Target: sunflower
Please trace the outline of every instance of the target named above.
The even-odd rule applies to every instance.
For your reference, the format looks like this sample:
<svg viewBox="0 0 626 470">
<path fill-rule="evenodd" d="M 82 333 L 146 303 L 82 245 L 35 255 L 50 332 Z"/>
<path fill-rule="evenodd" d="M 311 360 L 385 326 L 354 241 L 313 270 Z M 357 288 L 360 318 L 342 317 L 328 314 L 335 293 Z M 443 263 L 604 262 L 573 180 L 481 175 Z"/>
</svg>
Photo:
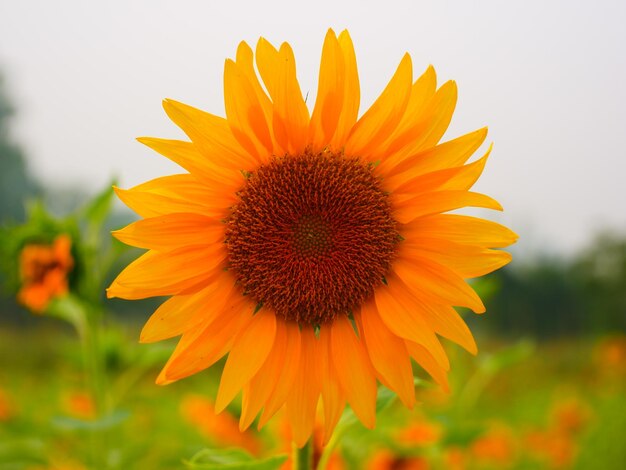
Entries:
<svg viewBox="0 0 626 470">
<path fill-rule="evenodd" d="M 43 313 L 52 299 L 66 295 L 68 291 L 68 274 L 72 270 L 74 262 L 71 252 L 71 240 L 69 236 L 63 234 L 56 237 L 51 245 L 36 243 L 27 244 L 20 253 L 20 276 L 22 285 L 17 295 L 18 302 L 36 313 Z"/>
<path fill-rule="evenodd" d="M 438 145 L 452 117 L 458 95 L 452 80 L 437 88 L 434 68 L 430 67 L 414 82 L 410 55 L 405 54 L 389 83 L 374 104 L 359 118 L 360 87 L 354 50 L 349 34 L 328 31 L 323 45 L 317 97 L 311 115 L 299 88 L 293 51 L 286 42 L 277 49 L 261 37 L 254 52 L 244 41 L 239 45 L 235 60 L 226 59 L 224 73 L 226 119 L 169 99 L 164 101 L 165 111 L 192 141 L 139 138 L 140 142 L 180 165 L 187 173 L 161 177 L 127 190 L 116 189 L 119 198 L 143 218 L 114 233 L 121 242 L 149 250 L 126 268 L 108 289 L 108 296 L 132 299 L 171 295 L 153 314 L 142 331 L 141 341 L 149 342 L 182 336 L 156 382 L 166 384 L 206 369 L 228 353 L 216 399 L 216 411 L 223 410 L 242 390 L 241 429 L 247 428 L 257 417 L 260 428 L 284 405 L 296 444 L 303 445 L 312 433 L 319 401 L 322 405 L 326 440 L 330 436 L 347 402 L 366 427 L 374 427 L 377 381 L 395 391 L 408 408 L 415 403 L 411 357 L 446 389 L 449 361 L 437 335 L 445 337 L 476 353 L 475 341 L 454 306 L 467 307 L 478 313 L 485 311 L 482 302 L 465 280 L 491 272 L 511 261 L 509 253 L 491 249 L 511 245 L 517 236 L 502 225 L 472 217 L 444 213 L 467 206 L 502 210 L 497 201 L 469 190 L 482 172 L 488 154 L 472 163 L 465 164 L 487 137 L 485 128 Z"/>
</svg>

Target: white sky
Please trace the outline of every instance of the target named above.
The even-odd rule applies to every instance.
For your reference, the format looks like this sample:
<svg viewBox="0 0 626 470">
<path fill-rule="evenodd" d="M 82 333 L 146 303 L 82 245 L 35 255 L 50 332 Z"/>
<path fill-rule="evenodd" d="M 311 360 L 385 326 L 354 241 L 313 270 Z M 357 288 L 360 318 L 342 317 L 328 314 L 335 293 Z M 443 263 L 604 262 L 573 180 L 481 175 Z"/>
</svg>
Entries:
<svg viewBox="0 0 626 470">
<path fill-rule="evenodd" d="M 585 1 L 514 0 L 464 1 L 250 1 L 58 1 L 0 0 L 0 69 L 6 77 L 8 91 L 19 113 L 13 123 L 14 137 L 26 149 L 32 169 L 44 181 L 57 186 L 78 184 L 97 189 L 116 175 L 123 187 L 177 171 L 177 167 L 133 141 L 136 136 L 180 137 L 180 133 L 161 111 L 161 98 L 171 97 L 223 116 L 222 71 L 224 58 L 233 56 L 240 39 L 254 45 L 261 34 L 275 44 L 288 40 L 295 50 L 301 87 L 313 104 L 322 42 L 327 28 L 349 29 L 355 44 L 362 88 L 362 111 L 371 104 L 391 76 L 405 50 L 412 55 L 416 75 L 433 63 L 442 82 L 454 78 L 460 87 L 457 111 L 447 137 L 453 137 L 487 124 L 495 149 L 477 189 L 497 198 L 505 207 L 505 213 L 489 215 L 522 234 L 519 250 L 567 252 L 583 245 L 599 228 L 610 227 L 626 232 L 624 177 L 626 173 L 626 2 L 622 0 Z"/>
</svg>

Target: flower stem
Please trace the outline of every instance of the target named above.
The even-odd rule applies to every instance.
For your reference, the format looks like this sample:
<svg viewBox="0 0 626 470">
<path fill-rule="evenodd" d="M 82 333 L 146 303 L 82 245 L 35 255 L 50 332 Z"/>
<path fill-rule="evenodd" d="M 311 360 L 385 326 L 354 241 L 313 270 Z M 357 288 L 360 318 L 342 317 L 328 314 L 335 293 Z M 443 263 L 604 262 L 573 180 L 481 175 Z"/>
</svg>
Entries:
<svg viewBox="0 0 626 470">
<path fill-rule="evenodd" d="M 293 469 L 296 470 L 313 470 L 312 440 L 310 438 L 302 448 L 298 448 L 294 443 L 293 446 L 293 460 L 294 464 Z"/>
</svg>

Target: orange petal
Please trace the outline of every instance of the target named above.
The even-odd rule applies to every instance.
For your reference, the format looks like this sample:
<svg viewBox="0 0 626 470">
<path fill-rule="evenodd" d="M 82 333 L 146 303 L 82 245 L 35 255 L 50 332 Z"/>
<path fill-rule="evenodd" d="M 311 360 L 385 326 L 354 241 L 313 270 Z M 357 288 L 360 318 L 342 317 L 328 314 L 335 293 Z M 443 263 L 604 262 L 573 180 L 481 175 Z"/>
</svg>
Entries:
<svg viewBox="0 0 626 470">
<path fill-rule="evenodd" d="M 324 42 L 320 67 L 317 97 L 311 119 L 309 133 L 313 151 L 318 152 L 327 146 L 337 129 L 337 125 L 342 111 L 344 87 L 344 63 L 342 51 L 334 32 L 329 28 Z"/>
<path fill-rule="evenodd" d="M 429 350 L 423 346 L 414 342 L 409 341 L 405 341 L 407 349 L 413 358 L 442 388 L 447 394 L 449 391 L 449 387 L 446 370 L 440 366 L 440 365 L 433 357 Z"/>
<path fill-rule="evenodd" d="M 464 245 L 443 239 L 436 239 L 410 235 L 406 235 L 401 231 L 404 239 L 400 249 L 409 256 L 414 255 L 420 257 L 426 257 L 454 271 L 463 278 L 472 278 L 482 276 L 500 268 L 510 262 L 512 258 L 509 252 L 488 249 L 478 246 Z"/>
<path fill-rule="evenodd" d="M 319 360 L 317 354 L 319 347 L 313 328 L 309 326 L 303 326 L 301 333 L 301 351 L 300 364 L 291 390 L 286 401 L 286 414 L 292 430 L 294 443 L 299 447 L 303 446 L 312 434 L 320 390 Z"/>
<path fill-rule="evenodd" d="M 394 277 L 391 287 L 392 294 L 410 311 L 424 320 L 430 329 L 462 346 L 474 355 L 477 351 L 474 339 L 469 329 L 461 318 L 452 306 L 425 301 L 417 296 L 411 294 L 410 288 L 399 279 Z"/>
<path fill-rule="evenodd" d="M 360 89 L 356 58 L 353 44 L 348 32 L 345 30 L 340 33 L 338 40 L 343 59 L 344 71 L 344 77 L 341 110 L 336 130 L 333 136 L 330 144 L 333 149 L 337 151 L 344 147 L 349 135 L 357 120 L 360 103 Z"/>
<path fill-rule="evenodd" d="M 224 72 L 224 94 L 226 113 L 228 121 L 234 136 L 244 148 L 260 162 L 265 160 L 273 153 L 273 144 L 263 108 L 259 102 L 258 96 L 244 71 L 232 60 L 228 59 L 225 63 Z"/>
<path fill-rule="evenodd" d="M 210 246 L 196 247 L 185 247 L 164 253 L 150 251 L 144 254 L 125 268 L 114 281 L 107 291 L 107 298 L 117 297 L 129 299 L 140 299 L 154 296 L 175 295 L 209 280 L 215 276 L 214 269 L 222 263 L 226 256 L 226 251 L 223 244 L 215 244 Z"/>
<path fill-rule="evenodd" d="M 242 296 L 239 301 L 226 306 L 218 316 L 198 333 L 194 331 L 190 340 L 186 340 L 185 335 L 181 338 L 181 348 L 177 347 L 158 379 L 158 383 L 168 383 L 188 376 L 210 367 L 227 353 L 231 348 L 240 331 L 252 320 L 255 305 Z"/>
<path fill-rule="evenodd" d="M 126 190 L 114 187 L 116 194 L 125 204 L 139 215 L 145 218 L 154 217 L 177 212 L 196 213 L 219 219 L 224 218 L 229 208 L 235 200 L 235 191 L 239 186 L 208 187 L 191 175 L 180 174 L 168 176 L 155 179 Z"/>
<path fill-rule="evenodd" d="M 361 156 L 365 158 L 379 155 L 379 146 L 391 135 L 402 118 L 410 97 L 412 78 L 412 65 L 410 56 L 405 54 L 393 77 L 379 97 L 363 116 L 359 119 L 349 135 L 345 148 L 346 156 Z"/>
<path fill-rule="evenodd" d="M 422 150 L 410 156 L 399 159 L 387 158 L 380 163 L 376 169 L 379 174 L 389 176 L 407 172 L 406 179 L 422 174 L 442 169 L 459 166 L 465 163 L 471 156 L 483 143 L 487 135 L 487 128 L 485 127 L 449 141 L 440 144 L 434 147 Z"/>
<path fill-rule="evenodd" d="M 482 247 L 505 247 L 515 242 L 518 236 L 508 228 L 494 222 L 474 217 L 454 214 L 437 214 L 417 219 L 401 227 L 400 231 L 407 240 L 414 238 L 441 239 L 465 245 L 474 245 Z"/>
<path fill-rule="evenodd" d="M 480 207 L 502 211 L 502 206 L 496 201 L 488 196 L 478 193 L 463 191 L 448 190 L 446 191 L 438 191 L 421 194 L 400 202 L 393 200 L 394 218 L 399 222 L 403 224 L 407 224 L 420 217 L 453 210 L 465 207 Z"/>
<path fill-rule="evenodd" d="M 266 404 L 259 420 L 259 429 L 283 406 L 289 395 L 302 365 L 302 348 L 301 333 L 298 324 L 294 322 L 286 322 L 286 347 L 282 369 L 279 376 L 276 376 L 275 387 Z"/>
<path fill-rule="evenodd" d="M 396 392 L 407 407 L 412 408 L 415 403 L 415 393 L 410 359 L 403 340 L 389 330 L 380 317 L 374 301 L 370 300 L 362 305 L 361 312 L 358 316 L 361 320 L 364 339 L 370 359 L 374 368 L 392 390 Z"/>
<path fill-rule="evenodd" d="M 273 121 L 273 131 L 278 143 L 291 154 L 298 154 L 303 152 L 307 142 L 309 122 L 309 113 L 304 100 L 297 80 L 295 60 L 292 49 L 287 43 L 283 43 L 278 51 L 262 37 L 257 44 L 256 56 L 258 69 L 273 102 L 274 108 Z"/>
<path fill-rule="evenodd" d="M 395 177 L 392 177 L 385 180 L 384 185 L 386 190 L 402 196 L 408 198 L 412 195 L 439 190 L 469 190 L 478 179 L 483 171 L 492 147 L 490 146 L 488 150 L 484 156 L 478 160 L 465 166 L 453 167 L 425 174 L 420 174 L 413 178 L 408 177 L 407 172 Z"/>
<path fill-rule="evenodd" d="M 445 352 L 434 332 L 432 327 L 419 315 L 411 309 L 411 303 L 405 298 L 410 294 L 402 290 L 402 285 L 397 282 L 397 277 L 392 273 L 387 278 L 388 285 L 379 287 L 375 292 L 375 302 L 380 317 L 389 330 L 397 336 L 420 344 L 430 351 L 440 365 L 447 370 L 449 366 L 449 361 Z"/>
<path fill-rule="evenodd" d="M 177 295 L 164 302 L 151 316 L 143 327 L 140 337 L 140 342 L 145 343 L 158 341 L 180 335 L 201 324 L 211 322 L 222 310 L 227 303 L 234 301 L 242 294 L 235 287 L 235 280 L 230 273 L 218 268 L 217 278 L 206 287 L 196 293 L 188 295 Z"/>
<path fill-rule="evenodd" d="M 150 137 L 140 137 L 136 140 L 179 165 L 190 173 L 199 178 L 212 181 L 239 180 L 238 175 L 239 170 L 230 162 L 223 160 L 221 155 L 208 155 L 201 153 L 195 143 L 176 140 L 162 139 Z"/>
<path fill-rule="evenodd" d="M 344 315 L 337 315 L 331 327 L 331 354 L 330 358 L 342 389 L 347 399 L 355 413 L 366 427 L 371 428 L 375 427 L 376 412 L 375 408 L 377 391 L 375 374 L 363 343 L 357 336 L 349 319 Z"/>
<path fill-rule="evenodd" d="M 248 428 L 258 413 L 268 401 L 278 382 L 286 359 L 287 343 L 287 327 L 285 321 L 277 318 L 274 344 L 265 361 L 259 370 L 244 388 L 242 402 L 242 408 L 239 427 L 242 431 Z"/>
<path fill-rule="evenodd" d="M 405 156 L 419 136 L 425 132 L 427 125 L 427 120 L 424 118 L 427 113 L 426 105 L 430 102 L 436 90 L 436 74 L 433 67 L 429 66 L 427 70 L 413 83 L 408 104 L 402 119 L 393 133 L 383 145 L 379 156 L 386 168 L 389 163 L 396 163 L 401 160 L 401 157 Z"/>
<path fill-rule="evenodd" d="M 135 247 L 165 251 L 184 246 L 197 245 L 209 245 L 224 240 L 224 224 L 220 221 L 203 215 L 190 213 L 173 213 L 161 216 L 140 220 L 130 224 L 123 229 L 111 232 L 113 236 L 124 243 Z"/>
<path fill-rule="evenodd" d="M 189 137 L 198 147 L 199 151 L 207 157 L 209 161 L 213 161 L 220 166 L 237 170 L 247 170 L 254 168 L 255 162 L 240 145 L 233 135 L 226 119 L 211 114 L 168 98 L 162 103 L 167 114 Z"/>
<path fill-rule="evenodd" d="M 258 371 L 267 357 L 274 343 L 276 328 L 276 315 L 268 309 L 262 309 L 255 314 L 251 322 L 240 333 L 236 339 L 233 347 L 230 352 L 222 374 L 215 405 L 216 412 L 221 412 L 232 400 L 241 389 Z"/>
<path fill-rule="evenodd" d="M 321 367 L 321 381 L 322 383 L 321 394 L 323 402 L 324 418 L 324 436 L 323 441 L 324 445 L 329 441 L 338 422 L 345 408 L 345 395 L 341 389 L 337 375 L 332 365 L 330 357 L 332 353 L 330 344 L 331 328 L 327 327 L 321 327 L 319 335 L 319 339 L 320 345 L 318 357 Z"/>
<path fill-rule="evenodd" d="M 476 292 L 459 276 L 449 269 L 427 258 L 414 256 L 406 257 L 401 256 L 394 260 L 393 270 L 409 289 L 421 298 L 426 297 L 438 302 L 449 303 L 453 305 L 467 307 L 478 313 L 485 312 L 485 307 Z"/>
</svg>

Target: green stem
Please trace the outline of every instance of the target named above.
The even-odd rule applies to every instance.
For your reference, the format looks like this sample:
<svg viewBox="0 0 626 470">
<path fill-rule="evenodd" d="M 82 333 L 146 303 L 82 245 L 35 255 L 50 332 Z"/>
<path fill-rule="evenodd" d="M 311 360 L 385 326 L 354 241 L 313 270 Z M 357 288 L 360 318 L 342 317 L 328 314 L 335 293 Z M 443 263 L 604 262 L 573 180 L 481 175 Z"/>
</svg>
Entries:
<svg viewBox="0 0 626 470">
<path fill-rule="evenodd" d="M 309 439 L 305 445 L 301 448 L 299 448 L 293 443 L 293 460 L 294 464 L 293 469 L 296 470 L 312 470 L 313 468 L 312 439 Z"/>
</svg>

